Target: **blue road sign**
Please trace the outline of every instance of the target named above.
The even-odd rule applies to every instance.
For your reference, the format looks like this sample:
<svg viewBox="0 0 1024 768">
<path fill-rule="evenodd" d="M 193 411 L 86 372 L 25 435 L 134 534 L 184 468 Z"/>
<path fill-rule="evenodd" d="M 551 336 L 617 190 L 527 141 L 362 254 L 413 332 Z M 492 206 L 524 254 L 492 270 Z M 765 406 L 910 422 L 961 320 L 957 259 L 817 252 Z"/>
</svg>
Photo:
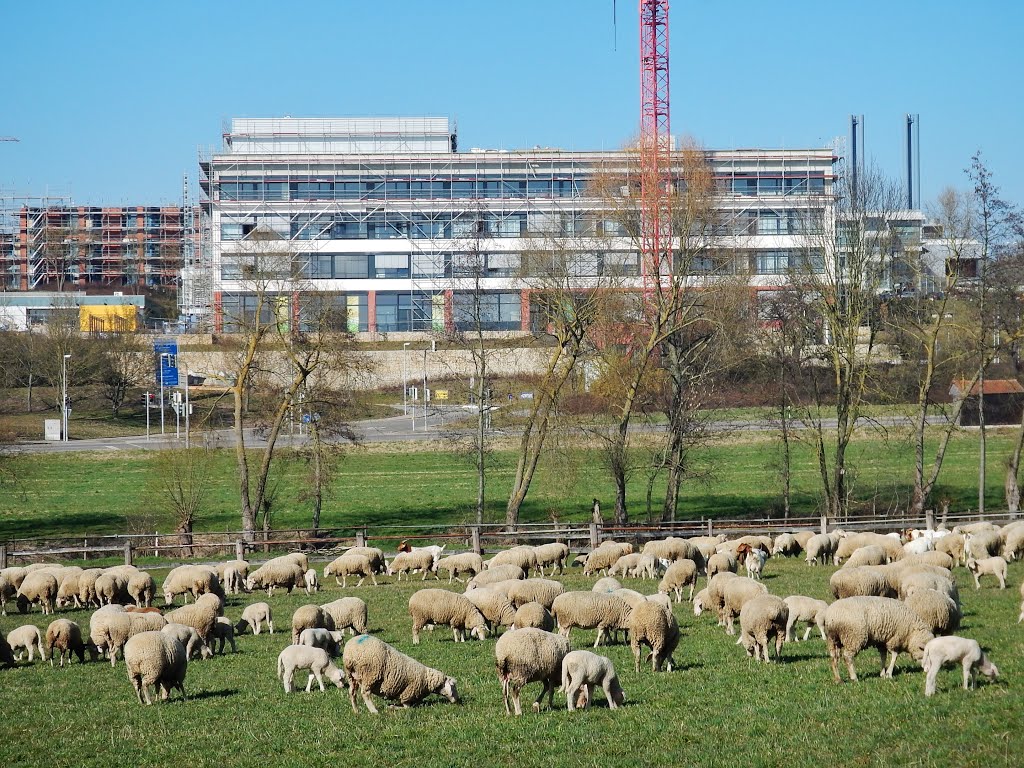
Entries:
<svg viewBox="0 0 1024 768">
<path fill-rule="evenodd" d="M 177 359 L 178 346 L 176 340 L 165 339 L 153 342 L 155 361 L 155 373 L 157 386 L 161 384 L 166 387 L 173 387 L 178 386 L 179 380 L 178 374 Z"/>
</svg>

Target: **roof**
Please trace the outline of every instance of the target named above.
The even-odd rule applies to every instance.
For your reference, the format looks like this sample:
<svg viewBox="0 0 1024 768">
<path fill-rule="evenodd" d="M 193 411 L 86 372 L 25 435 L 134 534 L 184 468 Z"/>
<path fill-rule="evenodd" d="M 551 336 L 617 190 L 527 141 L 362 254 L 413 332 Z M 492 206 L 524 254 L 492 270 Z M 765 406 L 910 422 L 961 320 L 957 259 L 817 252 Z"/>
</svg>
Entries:
<svg viewBox="0 0 1024 768">
<path fill-rule="evenodd" d="M 1016 379 L 985 379 L 983 390 L 985 395 L 995 395 L 1024 394 L 1024 387 Z M 960 397 L 967 388 L 970 382 L 965 379 L 954 379 L 950 388 L 950 394 L 955 397 Z M 978 381 L 974 383 L 968 396 L 977 396 L 981 388 Z"/>
</svg>

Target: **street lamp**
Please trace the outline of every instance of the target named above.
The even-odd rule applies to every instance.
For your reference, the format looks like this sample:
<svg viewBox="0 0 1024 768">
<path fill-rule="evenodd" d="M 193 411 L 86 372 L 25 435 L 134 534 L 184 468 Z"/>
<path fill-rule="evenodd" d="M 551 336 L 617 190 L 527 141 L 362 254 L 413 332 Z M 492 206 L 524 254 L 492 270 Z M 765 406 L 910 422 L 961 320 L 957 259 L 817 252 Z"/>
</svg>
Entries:
<svg viewBox="0 0 1024 768">
<path fill-rule="evenodd" d="M 403 415 L 408 415 L 407 399 L 408 381 L 408 354 L 410 345 L 410 341 L 403 343 L 404 356 L 402 364 L 403 378 Z"/>
<path fill-rule="evenodd" d="M 64 354 L 62 361 L 62 409 L 63 439 L 64 443 L 68 441 L 68 383 L 67 364 L 71 357 L 71 354 Z"/>
<path fill-rule="evenodd" d="M 185 371 L 185 447 L 190 448 L 190 410 L 189 387 L 189 370 L 186 366 Z"/>
<path fill-rule="evenodd" d="M 164 394 L 164 361 L 170 357 L 170 353 L 165 352 L 160 354 L 158 370 L 159 368 L 160 400 L 159 404 L 160 410 L 161 436 L 163 436 L 165 432 Z"/>
</svg>

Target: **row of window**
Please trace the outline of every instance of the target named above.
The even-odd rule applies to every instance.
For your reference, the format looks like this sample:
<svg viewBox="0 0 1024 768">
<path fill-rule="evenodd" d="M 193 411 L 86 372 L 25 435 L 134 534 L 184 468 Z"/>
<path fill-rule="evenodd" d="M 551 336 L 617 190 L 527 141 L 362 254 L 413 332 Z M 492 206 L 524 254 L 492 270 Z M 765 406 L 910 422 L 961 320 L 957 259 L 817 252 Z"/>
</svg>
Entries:
<svg viewBox="0 0 1024 768">
<path fill-rule="evenodd" d="M 777 195 L 819 195 L 824 193 L 824 177 L 818 176 L 801 176 L 797 177 L 760 177 L 721 179 L 719 183 L 724 190 L 733 194 L 746 196 Z"/>
<path fill-rule="evenodd" d="M 716 234 L 723 235 L 755 236 L 760 235 L 802 235 L 822 232 L 822 212 L 818 210 L 796 209 L 766 210 L 745 211 L 731 219 L 727 218 L 723 221 Z"/>
</svg>

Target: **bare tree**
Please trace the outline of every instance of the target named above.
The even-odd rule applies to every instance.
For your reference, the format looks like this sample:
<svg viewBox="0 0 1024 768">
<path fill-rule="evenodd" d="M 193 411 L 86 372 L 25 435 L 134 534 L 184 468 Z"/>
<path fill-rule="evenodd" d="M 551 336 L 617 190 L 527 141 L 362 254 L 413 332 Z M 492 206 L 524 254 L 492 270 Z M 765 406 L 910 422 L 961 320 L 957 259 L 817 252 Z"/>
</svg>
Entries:
<svg viewBox="0 0 1024 768">
<path fill-rule="evenodd" d="M 99 379 L 102 385 L 104 398 L 110 403 L 113 415 L 117 416 L 130 390 L 144 382 L 152 369 L 153 362 L 152 349 L 138 336 L 133 333 L 109 333 L 97 340 L 99 360 Z"/>
<path fill-rule="evenodd" d="M 210 447 L 201 441 L 199 445 L 193 444 L 187 448 L 176 444 L 170 445 L 156 452 L 157 471 L 155 475 L 156 491 L 173 515 L 176 534 L 178 535 L 183 557 L 193 556 L 193 530 L 196 520 L 209 493 L 213 475 L 214 456 Z"/>
</svg>

